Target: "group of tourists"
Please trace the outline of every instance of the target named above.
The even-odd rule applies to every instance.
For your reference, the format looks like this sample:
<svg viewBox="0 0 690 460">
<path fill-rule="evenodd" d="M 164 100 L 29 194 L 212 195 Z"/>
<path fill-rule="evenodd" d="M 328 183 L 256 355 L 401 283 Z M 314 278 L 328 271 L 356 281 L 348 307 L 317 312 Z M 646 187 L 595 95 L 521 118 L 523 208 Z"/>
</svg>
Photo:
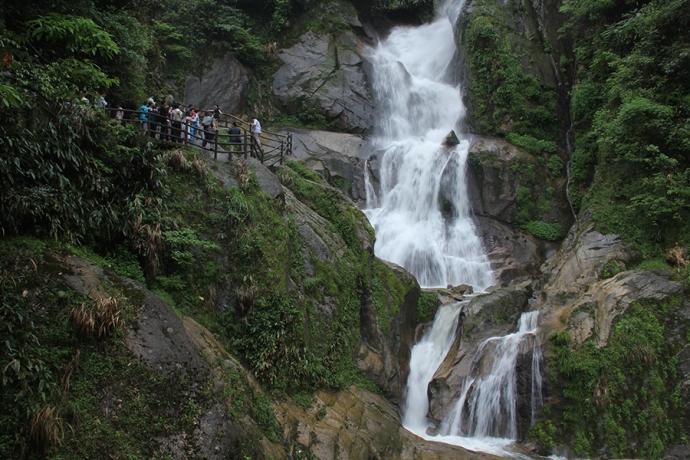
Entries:
<svg viewBox="0 0 690 460">
<path fill-rule="evenodd" d="M 213 110 L 200 110 L 192 105 L 186 106 L 174 102 L 172 97 L 168 95 L 163 102 L 158 105 L 152 96 L 138 108 L 138 118 L 141 128 L 153 138 L 168 142 L 196 144 L 201 141 L 201 148 L 217 144 L 220 129 L 219 122 L 223 113 L 217 104 Z M 228 130 L 230 148 L 236 152 L 241 152 L 243 148 L 243 133 L 236 120 Z M 261 150 L 261 124 L 255 116 L 250 125 L 250 131 L 257 147 Z M 121 118 L 118 110 L 116 117 Z"/>
</svg>

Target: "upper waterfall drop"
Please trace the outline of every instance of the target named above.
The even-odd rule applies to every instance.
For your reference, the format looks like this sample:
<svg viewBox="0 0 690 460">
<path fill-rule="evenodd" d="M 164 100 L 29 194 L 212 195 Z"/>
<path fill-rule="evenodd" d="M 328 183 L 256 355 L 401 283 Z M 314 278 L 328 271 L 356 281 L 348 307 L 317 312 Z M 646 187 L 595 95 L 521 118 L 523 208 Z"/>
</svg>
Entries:
<svg viewBox="0 0 690 460">
<path fill-rule="evenodd" d="M 378 196 L 367 189 L 367 208 L 365 212 L 377 233 L 375 252 L 380 258 L 399 264 L 412 273 L 423 287 L 444 287 L 448 285 L 469 284 L 479 291 L 493 284 L 492 270 L 472 221 L 465 176 L 469 142 L 462 137 L 458 146 L 444 146 L 444 140 L 450 131 L 457 129 L 465 114 L 460 87 L 445 80 L 456 52 L 452 23 L 464 4 L 464 0 L 446 1 L 434 22 L 417 27 L 400 27 L 393 29 L 388 37 L 371 50 L 370 59 L 373 65 L 373 85 L 379 109 L 379 132 L 373 140 L 375 147 L 383 153 L 380 160 L 380 190 Z"/>
</svg>

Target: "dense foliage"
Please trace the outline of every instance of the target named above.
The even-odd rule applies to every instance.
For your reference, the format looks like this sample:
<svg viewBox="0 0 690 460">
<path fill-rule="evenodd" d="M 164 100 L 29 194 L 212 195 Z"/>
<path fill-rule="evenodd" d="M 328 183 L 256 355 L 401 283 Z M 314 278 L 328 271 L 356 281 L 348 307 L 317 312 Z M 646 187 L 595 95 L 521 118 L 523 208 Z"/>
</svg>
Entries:
<svg viewBox="0 0 690 460">
<path fill-rule="evenodd" d="M 568 0 L 561 7 L 569 16 L 567 31 L 575 37 L 577 62 L 577 83 L 572 92 L 572 109 L 576 132 L 576 142 L 573 157 L 573 180 L 577 188 L 573 193 L 576 205 L 593 209 L 597 221 L 604 230 L 617 232 L 634 242 L 647 256 L 677 241 L 686 246 L 690 243 L 690 229 L 687 225 L 690 209 L 690 3 L 686 0 L 609 1 L 600 0 Z"/>
<path fill-rule="evenodd" d="M 676 313 L 681 301 L 674 300 L 661 305 L 635 304 L 615 326 L 608 344 L 601 349 L 591 340 L 579 346 L 573 346 L 567 333 L 560 333 L 551 338 L 552 355 L 549 360 L 549 382 L 562 401 L 546 414 L 546 419 L 532 430 L 532 435 L 547 452 L 559 445 L 567 445 L 577 457 L 603 456 L 608 458 L 633 457 L 661 458 L 667 446 L 688 441 L 683 420 L 685 416 L 678 373 L 677 352 L 683 346 L 684 338 L 671 339 L 671 332 L 682 319 Z"/>
</svg>

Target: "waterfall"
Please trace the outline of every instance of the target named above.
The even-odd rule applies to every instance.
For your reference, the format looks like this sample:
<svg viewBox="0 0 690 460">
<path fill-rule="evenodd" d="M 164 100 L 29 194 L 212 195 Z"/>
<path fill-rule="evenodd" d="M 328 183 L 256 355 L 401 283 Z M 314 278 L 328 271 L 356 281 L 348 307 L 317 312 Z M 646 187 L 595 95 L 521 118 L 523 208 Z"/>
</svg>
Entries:
<svg viewBox="0 0 690 460">
<path fill-rule="evenodd" d="M 478 347 L 473 359 L 469 375 L 465 380 L 460 396 L 456 404 L 442 424 L 441 433 L 445 435 L 518 439 L 517 411 L 517 360 L 520 353 L 532 351 L 531 392 L 539 391 L 539 401 L 541 397 L 540 353 L 535 343 L 535 338 L 539 313 L 535 311 L 521 314 L 517 332 L 500 337 L 492 337 L 482 342 Z M 533 403 L 530 408 L 535 411 L 537 406 Z M 530 400 L 535 404 L 535 399 L 531 393 Z"/>
<path fill-rule="evenodd" d="M 454 303 L 440 307 L 432 327 L 412 349 L 410 363 L 410 372 L 408 377 L 406 397 L 405 401 L 403 425 L 415 432 L 426 430 L 428 425 L 426 416 L 429 405 L 427 393 L 427 387 L 434 374 L 445 358 L 453 342 L 458 321 L 458 317 L 462 303 Z"/>
<path fill-rule="evenodd" d="M 500 455 L 512 454 L 506 448 L 518 438 L 518 403 L 517 368 L 519 355 L 531 353 L 530 388 L 530 424 L 534 422 L 542 403 L 541 349 L 536 340 L 539 312 L 535 311 L 521 314 L 516 332 L 501 336 L 489 338 L 480 343 L 472 357 L 468 375 L 464 378 L 457 400 L 440 425 L 439 434 L 434 436 L 426 434 L 430 425 L 427 416 L 429 406 L 427 389 L 436 371 L 445 358 L 455 338 L 461 304 L 444 305 L 437 313 L 432 327 L 412 349 L 403 420 L 404 427 L 426 439 L 452 444 Z"/>
<path fill-rule="evenodd" d="M 379 257 L 405 267 L 425 287 L 443 287 L 465 283 L 481 291 L 493 284 L 493 274 L 472 220 L 466 181 L 466 166 L 469 149 L 469 140 L 461 134 L 458 145 L 448 145 L 445 140 L 450 131 L 459 129 L 465 115 L 460 86 L 446 80 L 456 53 L 453 25 L 464 6 L 465 0 L 447 0 L 440 7 L 435 21 L 416 27 L 397 27 L 368 54 L 373 67 L 372 83 L 378 106 L 378 132 L 372 140 L 380 165 L 378 195 L 372 184 L 367 160 L 364 165 L 367 205 L 366 214 L 376 231 L 375 253 Z M 403 413 L 403 424 L 409 430 L 425 438 L 498 454 L 506 454 L 504 448 L 518 437 L 516 364 L 520 355 L 532 349 L 531 414 L 532 420 L 541 406 L 540 353 L 535 341 L 538 316 L 536 312 L 522 314 L 517 332 L 501 337 L 493 337 L 481 343 L 472 359 L 470 373 L 464 380 L 457 400 L 442 423 L 438 435 L 428 435 L 428 386 L 438 368 L 443 362 L 455 339 L 461 302 L 440 307 L 430 329 L 412 349 Z"/>
<path fill-rule="evenodd" d="M 367 206 L 374 208 L 378 208 L 378 199 L 374 188 L 371 182 L 369 166 L 368 165 L 369 160 L 367 159 L 364 163 L 364 176 L 366 199 Z"/>
<path fill-rule="evenodd" d="M 465 114 L 460 87 L 444 80 L 456 52 L 452 23 L 464 4 L 463 0 L 446 2 L 440 9 L 440 14 L 434 22 L 417 27 L 400 27 L 393 29 L 388 37 L 371 50 L 369 58 L 373 65 L 373 85 L 379 108 L 379 132 L 372 141 L 380 155 L 380 190 L 378 196 L 367 185 L 367 208 L 365 212 L 376 231 L 375 253 L 379 257 L 405 267 L 425 287 L 445 287 L 449 285 L 468 284 L 481 291 L 494 283 L 489 263 L 472 221 L 465 177 L 469 142 L 461 137 L 458 146 L 446 146 L 443 142 L 451 130 L 457 129 Z M 367 169 L 365 179 L 369 181 Z"/>
</svg>

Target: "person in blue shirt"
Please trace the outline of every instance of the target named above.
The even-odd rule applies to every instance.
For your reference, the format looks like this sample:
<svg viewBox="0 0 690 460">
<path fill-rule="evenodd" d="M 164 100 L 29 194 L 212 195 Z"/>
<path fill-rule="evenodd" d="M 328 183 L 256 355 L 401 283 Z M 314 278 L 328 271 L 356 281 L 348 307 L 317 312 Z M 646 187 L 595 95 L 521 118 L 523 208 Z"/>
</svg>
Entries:
<svg viewBox="0 0 690 460">
<path fill-rule="evenodd" d="M 138 109 L 140 125 L 145 132 L 147 128 L 148 119 L 148 116 L 150 109 L 149 105 L 145 103 Z"/>
</svg>

